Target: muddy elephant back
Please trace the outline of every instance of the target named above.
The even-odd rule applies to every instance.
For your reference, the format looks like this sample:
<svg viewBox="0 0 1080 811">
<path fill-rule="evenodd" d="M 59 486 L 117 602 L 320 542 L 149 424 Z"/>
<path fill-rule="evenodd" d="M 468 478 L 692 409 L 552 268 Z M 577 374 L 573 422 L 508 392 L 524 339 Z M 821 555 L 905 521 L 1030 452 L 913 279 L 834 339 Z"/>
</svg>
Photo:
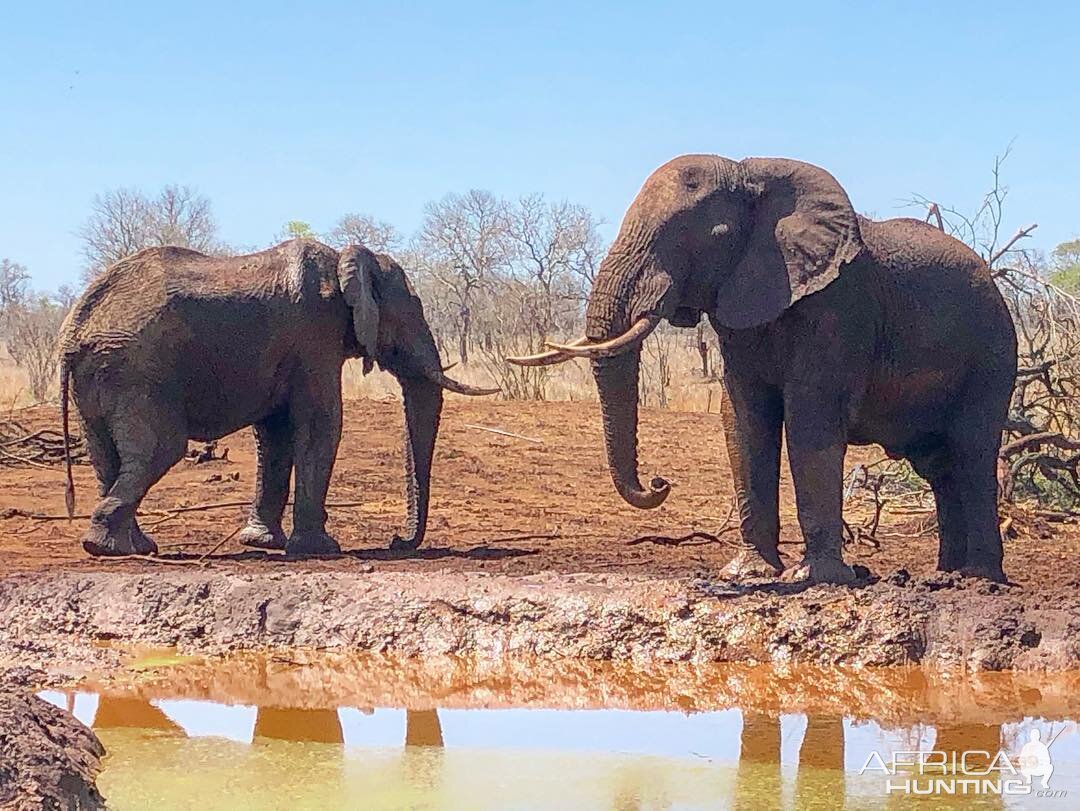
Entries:
<svg viewBox="0 0 1080 811">
<path fill-rule="evenodd" d="M 938 267 L 954 268 L 968 274 L 989 276 L 985 263 L 979 255 L 963 242 L 943 232 L 935 226 L 919 220 L 910 218 L 896 218 L 877 222 L 860 216 L 859 227 L 865 244 L 874 258 L 880 263 L 893 270 Z"/>
<path fill-rule="evenodd" d="M 113 265 L 92 282 L 68 314 L 60 331 L 59 348 L 66 358 L 86 350 L 98 352 L 124 345 L 158 318 L 167 305 L 167 277 L 169 261 L 179 252 L 201 257 L 197 252 L 171 248 L 156 248 L 140 252 Z"/>
</svg>

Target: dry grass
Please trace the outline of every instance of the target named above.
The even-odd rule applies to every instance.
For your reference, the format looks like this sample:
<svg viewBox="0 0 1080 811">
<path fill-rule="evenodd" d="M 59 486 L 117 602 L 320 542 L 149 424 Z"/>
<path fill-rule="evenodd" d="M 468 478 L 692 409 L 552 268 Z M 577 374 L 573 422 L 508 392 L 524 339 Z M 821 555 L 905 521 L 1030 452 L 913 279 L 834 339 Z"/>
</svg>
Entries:
<svg viewBox="0 0 1080 811">
<path fill-rule="evenodd" d="M 672 346 L 669 358 L 669 381 L 665 387 L 666 409 L 685 412 L 715 412 L 719 410 L 722 387 L 718 381 L 705 380 L 701 377 L 697 353 L 680 343 Z M 545 401 L 593 402 L 597 399 L 595 386 L 586 360 L 578 360 L 550 368 L 545 384 Z M 343 372 L 343 393 L 346 400 L 366 399 L 379 401 L 400 399 L 400 388 L 389 374 L 377 370 L 364 377 L 358 361 L 348 361 Z M 18 368 L 4 349 L 0 346 L 0 412 L 33 404 L 34 400 L 24 371 Z M 498 385 L 481 360 L 475 360 L 466 366 L 458 365 L 449 373 L 458 381 L 477 386 Z M 642 384 L 649 405 L 659 405 L 660 382 L 655 360 L 646 353 L 643 357 Z M 54 384 L 49 391 L 50 399 L 58 395 L 58 385 Z"/>
<path fill-rule="evenodd" d="M 34 402 L 27 376 L 24 371 L 16 366 L 14 362 L 2 347 L 0 347 L 0 413 L 5 413 L 13 408 L 18 408 L 30 405 Z"/>
<path fill-rule="evenodd" d="M 669 373 L 667 385 L 662 384 L 655 357 L 644 354 L 641 383 L 648 404 L 655 406 L 661 404 L 660 389 L 663 385 L 665 407 L 672 411 L 718 413 L 722 394 L 720 381 L 703 379 L 699 369 L 700 360 L 697 353 L 681 343 L 672 345 L 668 358 Z M 545 383 L 544 399 L 548 401 L 593 402 L 598 398 L 587 360 L 576 360 L 550 368 Z M 343 372 L 343 390 L 345 399 L 395 400 L 400 398 L 400 389 L 391 375 L 377 370 L 366 376 L 362 376 L 359 361 L 348 361 Z M 475 360 L 466 365 L 456 366 L 448 373 L 457 380 L 476 386 L 493 386 L 498 384 L 483 361 Z"/>
</svg>

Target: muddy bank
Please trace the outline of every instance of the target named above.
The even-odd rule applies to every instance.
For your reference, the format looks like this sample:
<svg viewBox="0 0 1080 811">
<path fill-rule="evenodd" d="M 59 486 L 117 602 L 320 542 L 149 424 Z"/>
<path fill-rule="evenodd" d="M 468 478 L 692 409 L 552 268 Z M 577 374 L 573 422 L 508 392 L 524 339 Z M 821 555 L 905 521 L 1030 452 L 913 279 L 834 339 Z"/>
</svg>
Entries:
<svg viewBox="0 0 1080 811">
<path fill-rule="evenodd" d="M 643 662 L 726 662 L 869 666 L 917 665 L 974 670 L 1065 670 L 1080 667 L 1080 607 L 1075 598 L 1048 606 L 1026 597 L 1026 590 L 944 576 L 910 578 L 904 573 L 859 589 L 821 586 L 800 590 L 774 584 L 737 587 L 707 580 L 645 578 L 604 574 L 511 576 L 476 573 L 419 573 L 296 571 L 257 572 L 159 565 L 109 571 L 62 569 L 10 577 L 0 583 L 0 667 L 31 666 L 57 678 L 80 674 L 80 659 L 108 657 L 109 652 L 87 653 L 87 641 L 114 640 L 208 653 L 264 648 L 308 648 L 385 653 L 408 657 L 452 655 L 499 659 L 515 657 Z"/>
<path fill-rule="evenodd" d="M 1 691 L 0 696 L 0 807 L 15 809 L 57 808 L 85 810 L 104 809 L 106 804 L 94 785 L 100 768 L 100 760 L 105 750 L 93 732 L 67 713 L 28 693 Z"/>
</svg>

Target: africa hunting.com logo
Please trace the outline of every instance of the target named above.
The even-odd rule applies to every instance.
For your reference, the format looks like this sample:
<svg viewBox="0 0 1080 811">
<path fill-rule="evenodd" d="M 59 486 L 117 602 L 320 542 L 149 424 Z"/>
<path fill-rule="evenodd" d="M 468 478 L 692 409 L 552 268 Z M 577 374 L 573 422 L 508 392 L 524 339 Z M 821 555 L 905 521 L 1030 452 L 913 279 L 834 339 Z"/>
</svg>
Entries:
<svg viewBox="0 0 1080 811">
<path fill-rule="evenodd" d="M 930 750 L 893 752 L 888 761 L 872 751 L 860 770 L 859 775 L 880 774 L 886 778 L 886 793 L 924 796 L 963 795 L 1032 796 L 1054 798 L 1064 798 L 1068 792 L 1053 790 L 1049 784 L 1054 768 L 1048 745 L 1042 742 L 1040 730 L 1032 729 L 1015 762 L 1003 751 L 970 750 L 961 752 Z"/>
</svg>

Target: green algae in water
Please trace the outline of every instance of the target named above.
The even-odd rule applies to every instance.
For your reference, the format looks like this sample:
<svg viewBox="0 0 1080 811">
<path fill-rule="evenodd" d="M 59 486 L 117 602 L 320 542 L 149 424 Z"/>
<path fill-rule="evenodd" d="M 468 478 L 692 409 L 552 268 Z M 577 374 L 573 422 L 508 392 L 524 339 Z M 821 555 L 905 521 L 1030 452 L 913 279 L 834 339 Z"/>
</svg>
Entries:
<svg viewBox="0 0 1080 811">
<path fill-rule="evenodd" d="M 171 667 L 177 667 L 190 664 L 197 661 L 197 657 L 185 655 L 170 651 L 159 651 L 142 655 L 127 664 L 126 668 L 132 671 L 141 672 Z"/>
<path fill-rule="evenodd" d="M 779 738 L 759 747 L 746 739 L 744 722 L 742 750 L 733 761 L 709 757 L 669 757 L 612 752 L 422 746 L 376 747 L 254 738 L 250 743 L 131 728 L 98 731 L 109 752 L 99 786 L 113 809 L 419 809 L 536 810 L 543 809 L 806 809 L 916 807 L 971 809 L 1029 808 L 1037 800 L 1041 809 L 1071 807 L 1065 798 L 935 797 L 923 801 L 885 796 L 881 779 L 859 774 L 850 765 L 828 768 L 813 765 L 811 752 L 801 751 L 798 765 L 778 762 L 786 745 Z M 1072 793 L 1080 790 L 1074 770 L 1060 776 L 1055 785 Z M 641 713 L 641 725 L 649 727 L 652 713 Z"/>
<path fill-rule="evenodd" d="M 493 809 L 610 808 L 713 808 L 735 788 L 735 769 L 663 758 L 520 751 L 444 750 L 434 747 L 374 748 L 345 748 L 331 744 L 257 740 L 248 745 L 216 738 L 177 739 L 166 735 L 132 730 L 113 730 L 99 734 L 110 754 L 98 784 L 113 809 L 128 809 Z"/>
</svg>

